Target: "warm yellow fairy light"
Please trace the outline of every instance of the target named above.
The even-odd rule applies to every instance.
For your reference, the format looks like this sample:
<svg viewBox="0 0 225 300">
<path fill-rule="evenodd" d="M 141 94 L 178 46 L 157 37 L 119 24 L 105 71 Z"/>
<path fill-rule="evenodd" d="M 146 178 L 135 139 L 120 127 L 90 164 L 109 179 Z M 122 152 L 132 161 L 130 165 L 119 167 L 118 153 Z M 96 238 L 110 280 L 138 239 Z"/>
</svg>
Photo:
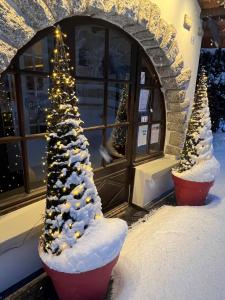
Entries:
<svg viewBox="0 0 225 300">
<path fill-rule="evenodd" d="M 58 147 L 61 143 L 59 140 L 57 143 Z"/>
<path fill-rule="evenodd" d="M 58 49 L 54 49 L 54 53 L 57 53 L 58 51 Z"/>
<path fill-rule="evenodd" d="M 91 197 L 87 197 L 86 199 L 86 203 L 89 203 L 91 201 Z"/>
<path fill-rule="evenodd" d="M 63 187 L 63 192 L 65 192 L 67 190 L 66 187 Z"/>
<path fill-rule="evenodd" d="M 78 232 L 74 232 L 76 233 L 74 234 L 76 238 L 79 238 L 81 235 L 79 231 L 76 231 Z"/>
<path fill-rule="evenodd" d="M 102 215 L 98 214 L 96 214 L 95 217 L 96 220 L 102 218 Z"/>
<path fill-rule="evenodd" d="M 80 202 L 77 202 L 75 205 L 77 208 L 80 207 Z"/>
</svg>

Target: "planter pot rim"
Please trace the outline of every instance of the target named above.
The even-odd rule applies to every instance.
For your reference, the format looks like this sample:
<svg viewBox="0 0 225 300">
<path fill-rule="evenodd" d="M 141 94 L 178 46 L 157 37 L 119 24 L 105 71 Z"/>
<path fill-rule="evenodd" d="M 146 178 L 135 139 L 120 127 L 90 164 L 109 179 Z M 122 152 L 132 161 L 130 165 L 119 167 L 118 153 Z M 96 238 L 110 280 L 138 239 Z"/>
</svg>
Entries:
<svg viewBox="0 0 225 300">
<path fill-rule="evenodd" d="M 195 181 L 179 177 L 173 174 L 172 173 L 172 177 L 175 178 L 173 179 L 180 182 L 180 184 L 184 183 L 185 184 L 187 182 L 194 185 L 195 183 L 196 185 L 203 184 L 213 184 L 214 180 L 208 181 Z"/>
</svg>

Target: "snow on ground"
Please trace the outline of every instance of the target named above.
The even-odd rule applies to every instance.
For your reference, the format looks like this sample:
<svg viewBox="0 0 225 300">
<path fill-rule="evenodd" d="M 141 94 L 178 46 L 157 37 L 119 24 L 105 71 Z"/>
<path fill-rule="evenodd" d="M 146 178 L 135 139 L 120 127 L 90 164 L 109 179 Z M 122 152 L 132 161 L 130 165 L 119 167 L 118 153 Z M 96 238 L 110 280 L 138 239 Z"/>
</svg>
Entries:
<svg viewBox="0 0 225 300">
<path fill-rule="evenodd" d="M 225 161 L 224 157 L 225 149 L 225 133 L 217 133 L 214 137 L 214 148 L 216 158 L 221 162 L 221 173 L 217 177 L 216 182 L 209 195 L 209 204 L 203 207 L 178 207 L 164 206 L 158 210 L 143 223 L 136 224 L 130 231 L 123 247 L 119 261 L 114 270 L 113 299 L 118 300 L 221 300 L 225 299 Z"/>
</svg>

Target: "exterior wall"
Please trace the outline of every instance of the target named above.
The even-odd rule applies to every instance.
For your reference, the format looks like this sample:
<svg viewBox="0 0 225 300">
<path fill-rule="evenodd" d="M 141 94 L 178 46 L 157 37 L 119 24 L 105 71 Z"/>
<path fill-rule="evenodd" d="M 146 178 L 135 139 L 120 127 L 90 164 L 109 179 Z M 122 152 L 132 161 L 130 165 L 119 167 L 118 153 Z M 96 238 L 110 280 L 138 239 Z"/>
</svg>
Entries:
<svg viewBox="0 0 225 300">
<path fill-rule="evenodd" d="M 160 79 L 165 98 L 167 113 L 167 128 L 165 154 L 178 156 L 183 143 L 188 110 L 194 92 L 200 48 L 201 38 L 198 34 L 200 23 L 200 9 L 196 0 L 154 0 L 150 1 L 146 0 L 61 0 L 57 1 L 43 0 L 2 0 L 0 7 L 0 71 L 5 70 L 18 49 L 24 45 L 34 36 L 37 31 L 50 26 L 62 19 L 74 15 L 84 15 L 104 19 L 121 27 L 140 43 L 153 62 Z M 11 213 L 0 218 L 0 239 L 1 243 L 0 264 L 3 268 L 4 277 L 0 279 L 0 291 L 5 289 L 27 276 L 42 266 L 38 256 L 36 246 L 40 228 L 39 223 L 44 212 L 44 200 Z M 185 13 L 192 17 L 192 26 L 189 32 L 182 27 Z"/>
</svg>

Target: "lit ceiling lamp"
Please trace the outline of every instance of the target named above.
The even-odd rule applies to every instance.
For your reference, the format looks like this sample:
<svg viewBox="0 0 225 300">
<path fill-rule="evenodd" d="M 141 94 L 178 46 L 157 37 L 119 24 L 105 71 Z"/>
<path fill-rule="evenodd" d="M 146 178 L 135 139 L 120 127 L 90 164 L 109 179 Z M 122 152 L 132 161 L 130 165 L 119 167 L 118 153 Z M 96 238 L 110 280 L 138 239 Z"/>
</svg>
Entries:
<svg viewBox="0 0 225 300">
<path fill-rule="evenodd" d="M 225 0 L 217 0 L 217 4 L 219 4 L 219 6 L 223 6 L 225 9 Z"/>
</svg>

